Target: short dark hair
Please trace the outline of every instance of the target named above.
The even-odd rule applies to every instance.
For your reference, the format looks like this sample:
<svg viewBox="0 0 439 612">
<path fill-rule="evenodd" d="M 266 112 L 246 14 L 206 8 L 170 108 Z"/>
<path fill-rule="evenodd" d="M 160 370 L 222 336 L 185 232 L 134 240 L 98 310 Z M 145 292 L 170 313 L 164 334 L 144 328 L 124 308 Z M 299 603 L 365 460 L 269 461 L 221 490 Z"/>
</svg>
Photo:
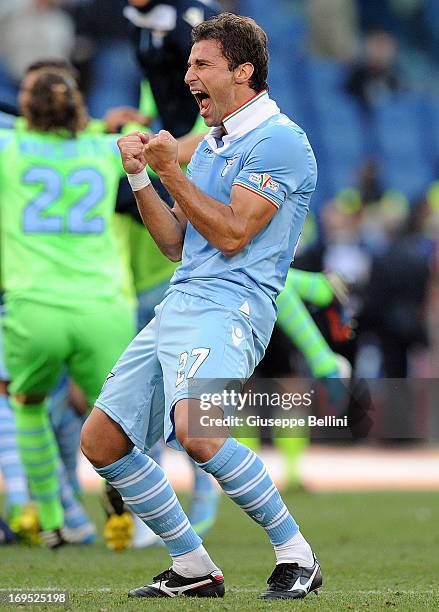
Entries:
<svg viewBox="0 0 439 612">
<path fill-rule="evenodd" d="M 63 69 L 49 68 L 41 68 L 34 72 L 38 75 L 29 90 L 30 99 L 26 109 L 25 115 L 34 130 L 55 132 L 65 130 L 74 136 L 86 126 L 87 116 L 81 93 L 73 76 Z"/>
<path fill-rule="evenodd" d="M 249 82 L 250 87 L 257 92 L 268 88 L 267 80 L 268 74 L 268 64 L 267 35 L 254 20 L 248 17 L 240 16 L 230 13 L 222 13 L 201 23 L 192 29 L 192 44 L 205 40 L 212 39 L 219 42 L 224 56 L 228 61 L 229 69 L 233 70 L 243 63 L 250 62 L 254 67 L 254 72 Z"/>
</svg>

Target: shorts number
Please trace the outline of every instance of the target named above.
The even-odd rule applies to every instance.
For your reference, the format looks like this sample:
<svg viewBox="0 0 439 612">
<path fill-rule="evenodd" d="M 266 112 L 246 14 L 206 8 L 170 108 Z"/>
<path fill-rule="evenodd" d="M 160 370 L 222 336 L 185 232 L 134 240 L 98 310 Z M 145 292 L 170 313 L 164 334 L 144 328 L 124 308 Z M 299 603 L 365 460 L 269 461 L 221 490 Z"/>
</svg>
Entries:
<svg viewBox="0 0 439 612">
<path fill-rule="evenodd" d="M 177 373 L 176 386 L 180 385 L 185 379 L 185 376 L 188 379 L 193 378 L 195 374 L 202 364 L 207 358 L 210 353 L 211 348 L 205 348 L 201 347 L 192 349 L 190 355 L 196 358 L 194 362 L 186 375 L 185 371 L 186 367 L 189 357 L 189 353 L 185 352 L 181 353 L 179 357 L 179 366 Z"/>
<path fill-rule="evenodd" d="M 47 214 L 48 209 L 64 194 L 63 178 L 55 169 L 46 167 L 33 167 L 25 173 L 22 180 L 26 184 L 43 184 L 43 190 L 25 207 L 23 215 L 23 230 L 27 233 L 62 233 L 66 227 L 67 232 L 77 234 L 99 234 L 105 231 L 105 221 L 102 216 L 96 215 L 90 217 L 89 213 L 99 204 L 105 195 L 105 185 L 103 177 L 97 170 L 90 168 L 79 169 L 72 172 L 66 179 L 65 184 L 66 188 L 86 186 L 86 193 L 74 202 L 70 207 L 67 213 L 67 219 L 60 215 L 53 215 Z"/>
</svg>

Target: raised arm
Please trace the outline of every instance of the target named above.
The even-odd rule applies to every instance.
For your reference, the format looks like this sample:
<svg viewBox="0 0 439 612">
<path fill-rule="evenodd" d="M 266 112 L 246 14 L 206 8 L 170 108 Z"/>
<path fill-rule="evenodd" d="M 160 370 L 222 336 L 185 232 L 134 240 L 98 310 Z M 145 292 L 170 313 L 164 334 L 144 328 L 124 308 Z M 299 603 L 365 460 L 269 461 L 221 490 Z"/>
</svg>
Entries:
<svg viewBox="0 0 439 612">
<path fill-rule="evenodd" d="M 148 185 L 139 189 L 133 188 L 138 208 L 144 224 L 163 254 L 171 260 L 176 262 L 181 260 L 184 237 L 187 219 L 177 204 L 171 209 L 158 195 L 152 185 Z M 118 144 L 121 154 L 123 166 L 128 175 L 138 175 L 140 181 L 147 163 L 144 152 L 145 147 L 151 137 L 140 132 L 135 132 L 119 139 Z"/>
<path fill-rule="evenodd" d="M 237 186 L 233 187 L 231 195 L 230 205 L 226 205 L 205 194 L 189 181 L 182 172 L 178 163 L 178 146 L 174 138 L 167 132 L 161 131 L 158 135 L 150 139 L 144 149 L 145 158 L 151 167 L 156 171 L 164 185 L 178 203 L 179 209 L 201 235 L 226 256 L 233 256 L 240 252 L 248 243 L 270 220 L 276 212 L 276 207 L 258 195 Z"/>
</svg>

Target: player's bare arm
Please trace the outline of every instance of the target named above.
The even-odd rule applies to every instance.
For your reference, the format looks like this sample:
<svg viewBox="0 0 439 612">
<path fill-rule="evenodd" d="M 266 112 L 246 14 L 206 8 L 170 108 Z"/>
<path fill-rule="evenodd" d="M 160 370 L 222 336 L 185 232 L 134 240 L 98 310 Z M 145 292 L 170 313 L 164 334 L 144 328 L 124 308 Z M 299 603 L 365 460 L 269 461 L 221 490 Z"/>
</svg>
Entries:
<svg viewBox="0 0 439 612">
<path fill-rule="evenodd" d="M 180 261 L 181 257 L 186 224 L 186 218 L 177 205 L 171 210 L 167 204 L 161 200 L 151 184 L 134 192 L 138 208 L 144 224 L 164 255 L 173 261 Z M 123 166 L 127 174 L 138 174 L 146 168 L 147 162 L 144 150 L 150 139 L 150 135 L 139 132 L 135 132 L 119 139 L 118 144 L 121 154 Z"/>
<path fill-rule="evenodd" d="M 187 179 L 181 170 L 178 161 L 178 143 L 167 131 L 161 131 L 157 136 L 150 138 L 144 149 L 143 154 L 151 168 L 156 171 L 165 186 L 178 203 L 180 209 L 198 232 L 226 256 L 233 256 L 240 252 L 261 229 L 269 222 L 276 212 L 276 208 L 259 196 L 251 193 L 238 186 L 233 187 L 231 194 L 230 206 L 224 204 L 202 192 Z"/>
</svg>

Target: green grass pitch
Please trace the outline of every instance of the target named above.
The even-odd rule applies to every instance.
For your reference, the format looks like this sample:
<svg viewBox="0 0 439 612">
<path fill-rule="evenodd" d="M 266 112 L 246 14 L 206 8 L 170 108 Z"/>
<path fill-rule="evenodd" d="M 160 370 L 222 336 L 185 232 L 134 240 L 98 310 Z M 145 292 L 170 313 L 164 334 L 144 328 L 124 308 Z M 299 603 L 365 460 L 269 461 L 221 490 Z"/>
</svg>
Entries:
<svg viewBox="0 0 439 612">
<path fill-rule="evenodd" d="M 253 523 L 226 498 L 222 500 L 218 522 L 214 530 L 206 537 L 205 544 L 214 560 L 224 570 L 227 591 L 224 600 L 197 600 L 186 598 L 155 600 L 128 600 L 126 593 L 130 588 L 140 586 L 169 565 L 165 549 L 132 550 L 117 554 L 106 550 L 101 539 L 91 547 L 72 547 L 53 552 L 48 550 L 21 546 L 0 548 L 0 588 L 56 588 L 69 590 L 69 610 L 144 610 L 223 611 L 292 610 L 430 610 L 439 609 L 439 496 L 435 493 L 373 493 L 313 494 L 284 492 L 284 499 L 293 511 L 304 533 L 312 542 L 323 568 L 324 586 L 317 597 L 313 594 L 302 601 L 268 602 L 258 600 L 258 595 L 274 565 L 274 555 L 263 531 Z M 88 496 L 87 503 L 90 511 L 101 525 L 102 517 L 97 496 Z M 53 605 L 31 609 L 55 609 Z"/>
</svg>

